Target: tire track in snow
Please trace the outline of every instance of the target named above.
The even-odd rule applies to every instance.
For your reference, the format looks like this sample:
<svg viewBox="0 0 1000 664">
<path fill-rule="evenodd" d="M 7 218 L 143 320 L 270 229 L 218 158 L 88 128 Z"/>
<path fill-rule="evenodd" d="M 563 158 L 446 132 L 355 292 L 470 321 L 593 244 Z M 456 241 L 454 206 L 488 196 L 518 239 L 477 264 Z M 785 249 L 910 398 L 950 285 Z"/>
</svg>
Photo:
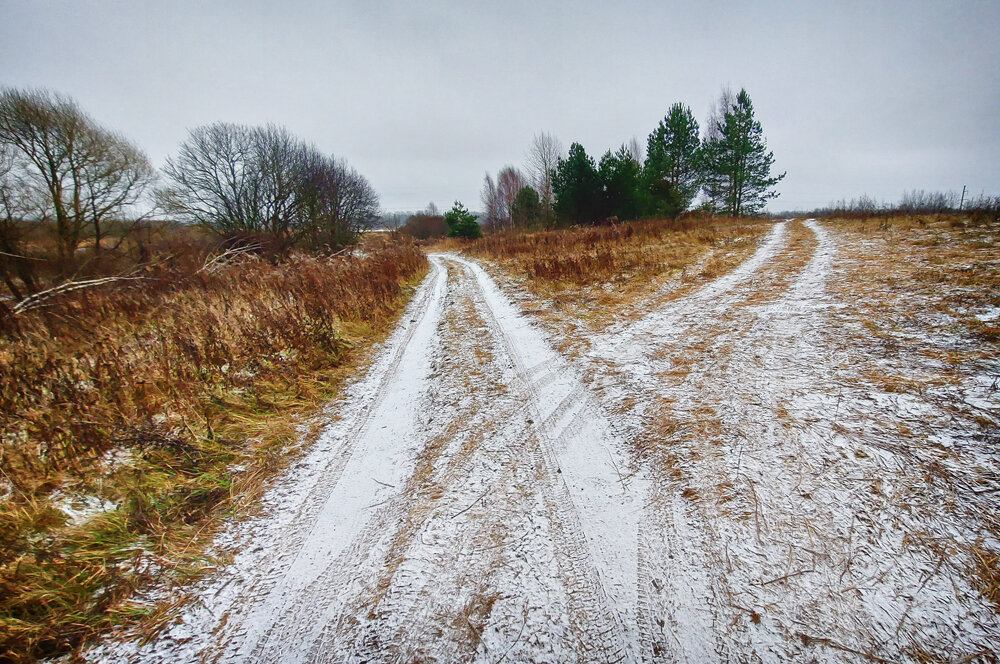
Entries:
<svg viewBox="0 0 1000 664">
<path fill-rule="evenodd" d="M 267 576 L 255 578 L 250 595 L 232 604 L 233 613 L 226 613 L 214 644 L 226 660 L 262 660 L 266 653 L 282 652 L 274 661 L 300 660 L 306 652 L 290 653 L 287 649 L 308 644 L 322 625 L 294 625 L 295 639 L 289 644 L 287 626 L 281 626 L 281 618 L 300 609 L 303 596 L 309 596 L 309 589 L 324 583 L 329 561 L 338 559 L 373 515 L 371 506 L 390 500 L 412 467 L 414 448 L 398 443 L 413 443 L 405 434 L 416 427 L 430 366 L 431 341 L 442 314 L 447 276 L 439 266 L 433 266 L 428 282 L 413 306 L 415 316 L 399 338 L 391 340 L 392 358 L 380 375 L 375 393 L 356 416 L 334 424 L 326 435 L 343 435 L 349 446 L 344 454 L 331 460 L 293 520 L 291 528 L 284 528 L 279 546 L 285 552 L 281 559 L 260 562 Z"/>
<path fill-rule="evenodd" d="M 476 266 L 457 258 L 432 256 L 432 269 L 404 316 L 406 322 L 390 338 L 369 374 L 351 388 L 341 407 L 344 417 L 330 426 L 300 462 L 265 495 L 271 512 L 233 527 L 229 542 L 245 546 L 231 566 L 201 585 L 201 599 L 162 638 L 147 646 L 128 644 L 92 653 L 105 661 L 164 662 L 180 661 L 271 662 L 370 661 L 495 661 L 502 655 L 513 661 L 637 661 L 634 597 L 640 482 L 622 479 L 627 462 L 605 416 L 575 374 Z M 461 303 L 470 301 L 486 334 L 472 333 L 454 318 Z M 492 348 L 492 357 L 474 366 L 480 340 Z M 466 431 L 479 432 L 463 443 Z"/>
<path fill-rule="evenodd" d="M 541 443 L 537 452 L 550 477 L 561 477 L 560 487 L 548 499 L 559 546 L 555 547 L 561 571 L 579 592 L 570 594 L 571 619 L 582 633 L 580 652 L 589 661 L 637 661 L 639 636 L 636 624 L 637 548 L 638 523 L 643 490 L 641 481 L 633 479 L 631 486 L 624 482 L 621 471 L 629 466 L 624 446 L 616 437 L 608 420 L 572 368 L 551 347 L 541 332 L 514 307 L 479 265 L 453 254 L 444 257 L 464 267 L 475 278 L 497 335 L 503 339 L 520 379 L 531 395 L 528 404 Z"/>
<path fill-rule="evenodd" d="M 780 374 L 772 373 L 759 381 L 760 365 L 769 365 L 762 348 L 785 336 L 777 331 L 791 316 L 801 323 L 822 315 L 822 294 L 834 253 L 830 238 L 812 222 L 805 223 L 817 240 L 809 258 L 777 298 L 760 305 L 746 304 L 757 299 L 752 292 L 706 325 L 702 334 L 712 338 L 682 382 L 667 391 L 672 398 L 671 412 L 689 428 L 677 453 L 685 458 L 683 485 L 685 492 L 693 491 L 690 498 L 681 500 L 677 487 L 671 492 L 653 494 L 660 507 L 652 511 L 653 519 L 664 519 L 663 505 L 672 506 L 675 522 L 683 527 L 696 522 L 702 543 L 702 568 L 681 571 L 682 578 L 695 579 L 702 592 L 698 603 L 679 606 L 668 597 L 665 604 L 675 623 L 697 625 L 699 636 L 681 642 L 679 661 L 723 661 L 765 654 L 794 657 L 795 633 L 776 635 L 773 612 L 764 611 L 753 590 L 748 598 L 747 589 L 796 570 L 784 569 L 789 550 L 786 542 L 778 550 L 767 546 L 770 514 L 761 499 L 772 480 L 747 468 L 753 440 L 767 447 L 777 444 L 783 434 L 775 413 L 778 403 L 766 396 Z M 705 418 L 719 427 L 705 430 Z M 775 262 L 768 269 L 788 269 Z"/>
<path fill-rule="evenodd" d="M 626 359 L 639 361 L 640 357 L 636 355 L 647 343 L 672 337 L 679 337 L 685 329 L 698 325 L 707 316 L 717 314 L 734 303 L 737 298 L 735 293 L 750 282 L 758 271 L 780 251 L 787 241 L 787 220 L 775 224 L 753 254 L 734 269 L 703 286 L 693 293 L 675 300 L 635 321 L 623 325 L 615 325 L 594 339 L 590 356 L 597 358 L 612 359 L 620 362 Z"/>
<path fill-rule="evenodd" d="M 379 577 L 377 584 L 358 593 L 343 611 L 334 611 L 327 622 L 329 628 L 313 649 L 312 661 L 325 661 L 330 652 L 342 653 L 348 661 L 472 660 L 478 652 L 468 637 L 480 638 L 477 625 L 492 610 L 493 596 L 514 592 L 515 588 L 498 577 L 499 557 L 505 554 L 506 516 L 481 504 L 488 502 L 504 509 L 517 509 L 516 500 L 508 499 L 506 488 L 518 481 L 519 469 L 533 442 L 530 427 L 523 416 L 526 396 L 508 388 L 485 403 L 475 401 L 450 416 L 463 431 L 482 432 L 483 440 L 467 451 L 465 463 L 454 464 L 455 457 L 441 454 L 441 465 L 433 475 L 435 492 L 442 495 L 432 504 L 413 490 L 405 493 L 411 506 L 403 532 L 388 519 L 382 527 L 373 523 L 372 532 L 355 544 L 360 551 L 377 548 L 380 552 L 362 563 L 345 566 L 345 574 Z M 466 374 L 471 347 L 477 350 L 494 347 L 484 371 L 499 375 L 506 360 L 502 348 L 488 342 L 491 329 L 478 315 L 475 325 L 464 319 L 455 337 L 442 330 L 441 345 L 458 358 L 457 365 L 438 368 L 450 381 L 477 380 L 478 371 Z M 476 283 L 459 268 L 450 290 L 463 305 L 472 308 Z M 376 544 L 384 532 L 399 532 L 406 537 L 395 536 L 392 548 Z M 464 385 L 466 390 L 485 392 L 482 382 Z M 510 461 L 498 469 L 490 460 L 505 456 Z M 388 518 L 402 510 L 386 508 Z M 431 638 L 415 639 L 413 635 L 435 635 Z M 536 631 L 545 631 L 545 625 L 535 625 Z M 410 523 L 415 512 L 419 512 L 416 523 Z M 481 658 L 492 661 L 483 650 Z M 547 590 L 558 593 L 558 586 Z"/>
<path fill-rule="evenodd" d="M 939 570 L 943 556 L 914 545 L 913 537 L 983 532 L 972 518 L 960 523 L 940 520 L 939 508 L 909 499 L 907 485 L 924 483 L 919 436 L 907 445 L 895 423 L 913 427 L 914 421 L 893 395 L 884 400 L 863 383 L 852 383 L 851 354 L 832 341 L 842 336 L 835 313 L 844 305 L 827 292 L 838 247 L 833 233 L 814 220 L 807 221 L 817 241 L 809 261 L 776 300 L 730 308 L 707 333 L 714 336 L 682 383 L 663 386 L 674 418 L 691 427 L 707 415 L 719 424 L 717 430 L 681 431 L 674 454 L 685 460 L 684 483 L 667 492 L 651 488 L 652 518 L 661 520 L 680 487 L 693 490 L 688 510 L 700 528 L 692 535 L 705 542 L 703 576 L 709 584 L 701 602 L 715 612 L 689 644 L 681 637 L 667 658 L 679 661 L 743 660 L 755 657 L 780 660 L 848 661 L 843 652 L 826 647 L 822 639 L 877 656 L 908 661 L 907 651 L 965 656 L 1000 642 L 988 608 L 971 599 L 977 593 L 961 578 Z M 671 616 L 679 611 L 669 594 L 650 603 Z M 647 349 L 652 374 L 669 364 Z M 715 653 L 693 653 L 692 647 L 714 643 Z M 661 548 L 649 547 L 653 556 L 672 550 L 670 540 Z M 802 640 L 801 634 L 823 637 L 814 641 Z M 680 577 L 698 579 L 696 571 Z"/>
<path fill-rule="evenodd" d="M 710 572 L 707 561 L 713 559 L 710 524 L 682 493 L 687 487 L 678 468 L 669 468 L 676 463 L 684 465 L 683 459 L 669 460 L 682 454 L 685 438 L 702 435 L 692 428 L 697 416 L 679 417 L 679 430 L 673 434 L 669 456 L 648 468 L 650 486 L 640 529 L 639 610 L 643 629 L 642 656 L 650 661 L 703 662 L 724 661 L 725 645 L 720 641 L 718 596 L 725 593 L 717 575 Z M 595 344 L 591 358 L 606 363 L 611 358 L 612 375 L 599 376 L 596 382 L 610 389 L 614 399 L 624 394 L 637 399 L 644 418 L 655 415 L 648 409 L 662 397 L 672 401 L 694 394 L 699 387 L 676 388 L 663 384 L 662 373 L 670 369 L 676 352 L 706 336 L 719 333 L 712 326 L 741 308 L 740 303 L 752 296 L 764 280 L 764 268 L 772 269 L 773 260 L 787 245 L 787 222 L 777 223 L 753 256 L 729 273 L 688 296 L 675 300 L 627 327 L 625 334 L 634 341 L 628 350 Z M 722 361 L 722 357 L 703 352 L 698 357 L 698 363 Z M 723 338 L 728 333 L 737 336 L 738 329 L 723 331 Z M 666 357 L 660 357 L 664 346 L 668 349 Z"/>
<path fill-rule="evenodd" d="M 530 446 L 508 451 L 521 457 L 533 458 L 546 477 L 538 483 L 559 576 L 565 587 L 568 618 L 577 661 L 619 661 L 629 658 L 628 637 L 622 633 L 624 621 L 616 620 L 628 608 L 612 605 L 601 578 L 610 578 L 623 563 L 617 555 L 598 571 L 593 560 L 592 548 L 608 537 L 607 524 L 601 533 L 584 527 L 566 482 L 559 479 L 566 463 L 560 462 L 550 449 L 553 443 L 570 444 L 579 443 L 581 433 L 592 436 L 588 441 L 609 455 L 597 459 L 597 468 L 605 468 L 604 486 L 594 487 L 591 478 L 572 473 L 568 466 L 565 477 L 585 494 L 589 505 L 601 501 L 600 494 L 608 491 L 611 480 L 610 468 L 615 464 L 610 452 L 581 422 L 595 419 L 594 405 L 583 398 L 585 390 L 578 380 L 565 380 L 566 367 L 551 350 L 528 370 L 519 358 L 508 330 L 497 317 L 495 309 L 503 305 L 476 276 L 474 266 L 448 257 L 468 274 L 467 280 L 476 285 L 477 302 L 483 319 L 496 341 L 513 363 L 517 380 L 526 391 L 518 408 L 528 412 L 532 431 L 519 438 Z M 314 647 L 311 655 L 320 659 L 327 652 L 349 652 L 349 661 L 390 660 L 432 656 L 436 651 L 432 644 L 418 651 L 398 651 L 399 657 L 393 658 L 384 639 L 393 636 L 378 616 L 369 616 L 369 620 L 344 641 L 336 638 L 325 639 Z M 419 590 L 409 588 L 394 595 L 388 614 L 414 617 L 423 609 L 416 602 L 431 599 Z M 424 634 L 433 632 L 433 616 L 424 615 L 423 625 L 406 621 L 411 633 Z M 420 558 L 420 542 L 411 539 L 412 547 L 407 553 L 408 561 Z M 545 341 L 539 338 L 518 339 L 523 350 Z M 597 436 L 603 437 L 609 434 L 606 424 L 598 425 Z M 370 543 L 366 537 L 355 545 L 363 550 Z M 596 510 L 599 516 L 606 517 L 607 505 Z M 545 390 L 544 403 L 539 403 L 539 390 Z M 498 627 L 487 622 L 482 631 Z M 446 650 L 436 655 L 448 659 Z M 614 518 L 620 528 L 623 519 Z M 359 614 L 354 620 L 366 622 Z M 553 384 L 562 385 L 553 393 Z M 432 256 L 435 265 L 440 258 Z"/>
<path fill-rule="evenodd" d="M 203 596 L 204 605 L 137 661 L 270 661 L 636 661 L 704 662 L 811 655 L 830 662 L 821 648 L 802 649 L 791 625 L 820 616 L 827 600 L 809 590 L 799 602 L 783 600 L 786 589 L 810 578 L 763 585 L 785 573 L 785 560 L 823 565 L 825 558 L 803 559 L 798 538 L 791 554 L 769 542 L 775 512 L 791 484 L 777 477 L 775 495 L 761 494 L 762 543 L 756 541 L 750 492 L 792 452 L 817 470 L 832 451 L 782 431 L 774 416 L 783 399 L 822 372 L 823 361 L 792 376 L 761 373 L 760 364 L 779 370 L 797 353 L 821 342 L 813 333 L 831 303 L 824 292 L 836 250 L 832 237 L 816 222 L 806 222 L 818 241 L 810 259 L 778 298 L 763 305 L 746 304 L 787 242 L 785 223 L 776 224 L 754 255 L 735 270 L 640 320 L 618 342 L 606 337 L 590 359 L 622 361 L 622 375 L 599 375 L 596 382 L 643 398 L 671 397 L 673 410 L 686 418 L 671 453 L 682 457 L 683 483 L 657 467 L 634 472 L 623 438 L 590 388 L 474 262 L 452 255 L 432 255 L 430 275 L 370 372 L 347 396 L 344 419 L 333 424 L 267 501 L 281 512 L 249 522 L 241 540 L 252 544 Z M 685 384 L 665 385 L 661 374 L 677 358 L 671 343 L 691 335 L 711 341 Z M 709 498 L 725 476 L 748 494 L 728 504 L 745 511 L 728 515 Z M 698 433 L 691 426 L 703 405 L 714 408 L 724 429 Z M 474 327 L 446 330 L 460 305 L 475 308 Z M 866 615 L 879 626 L 867 603 L 835 605 L 830 616 Z M 455 349 L 470 336 L 490 351 L 491 358 L 473 368 L 474 343 Z M 754 451 L 738 441 L 748 435 L 777 446 Z M 773 455 L 766 464 L 749 458 L 762 450 Z M 689 481 L 701 498 L 681 496 Z M 463 448 L 462 435 L 470 430 L 478 435 Z M 829 407 L 809 397 L 807 407 Z"/>
<path fill-rule="evenodd" d="M 825 324 L 825 311 L 829 304 L 824 292 L 836 249 L 830 236 L 811 219 L 804 223 L 817 240 L 809 260 L 777 298 L 762 304 L 748 304 L 730 312 L 722 324 L 731 332 L 715 346 L 728 345 L 725 362 L 702 367 L 695 372 L 699 387 L 696 398 L 683 400 L 690 414 L 707 405 L 722 424 L 714 439 L 692 443 L 701 461 L 690 468 L 689 481 L 701 495 L 696 504 L 711 535 L 718 621 L 717 641 L 726 657 L 743 658 L 755 653 L 784 658 L 802 656 L 792 624 L 814 613 L 809 600 L 788 602 L 785 584 L 770 585 L 771 581 L 794 572 L 796 584 L 803 569 L 806 583 L 821 564 L 816 554 L 800 555 L 808 551 L 824 550 L 812 535 L 793 527 L 780 533 L 779 514 L 790 511 L 775 502 L 778 493 L 787 488 L 786 501 L 794 501 L 788 460 L 801 469 L 809 455 L 795 431 L 785 427 L 780 414 L 789 397 L 787 366 L 774 355 L 777 348 L 784 359 L 797 357 L 815 342 L 809 332 Z M 771 462 L 761 466 L 754 455 L 766 449 Z M 821 533 L 831 525 L 817 521 L 813 526 Z M 801 519 L 798 523 L 813 532 Z M 817 381 L 815 375 L 804 382 Z"/>
<path fill-rule="evenodd" d="M 239 549 L 231 564 L 194 588 L 199 601 L 188 606 L 180 621 L 149 645 L 126 641 L 104 645 L 88 655 L 96 660 L 114 662 L 243 661 L 259 639 L 265 638 L 281 607 L 322 570 L 320 558 L 348 545 L 352 534 L 362 527 L 370 512 L 359 508 L 386 498 L 393 478 L 405 471 L 405 462 L 391 448 L 366 475 L 349 472 L 349 465 L 363 460 L 359 449 L 380 450 L 393 442 L 392 434 L 416 416 L 423 384 L 411 378 L 425 376 L 429 360 L 429 340 L 441 314 L 447 275 L 434 265 L 365 376 L 347 389 L 338 409 L 345 416 L 331 424 L 305 454 L 263 495 L 261 515 L 234 525 L 217 540 L 218 549 Z M 398 399 L 406 399 L 393 428 L 374 428 L 388 407 Z M 330 495 L 341 485 L 338 503 Z M 407 373 L 412 380 L 398 381 L 400 373 Z M 362 504 L 347 510 L 351 500 Z M 310 540 L 325 538 L 321 546 Z"/>
</svg>

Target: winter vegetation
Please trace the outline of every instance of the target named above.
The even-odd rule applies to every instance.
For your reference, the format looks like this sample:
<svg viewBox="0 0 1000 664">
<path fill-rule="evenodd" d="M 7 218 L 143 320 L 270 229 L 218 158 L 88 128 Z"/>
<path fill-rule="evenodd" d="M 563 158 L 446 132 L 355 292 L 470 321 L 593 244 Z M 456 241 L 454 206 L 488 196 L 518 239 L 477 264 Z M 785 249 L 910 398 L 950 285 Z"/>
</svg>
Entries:
<svg viewBox="0 0 1000 664">
<path fill-rule="evenodd" d="M 443 218 L 448 227 L 448 237 L 478 238 L 482 236 L 482 231 L 477 221 L 477 217 L 466 209 L 460 201 L 455 201 L 453 207 L 445 214 Z"/>
<path fill-rule="evenodd" d="M 195 129 L 167 164 L 161 182 L 139 147 L 101 126 L 68 97 L 45 91 L 4 90 L 0 98 L 0 271 L 6 290 L 0 297 L 0 660 L 17 662 L 64 653 L 111 626 L 164 618 L 159 608 L 134 604 L 133 593 L 149 585 L 194 578 L 208 562 L 202 554 L 224 515 L 252 510 L 255 496 L 302 442 L 299 417 L 314 411 L 389 330 L 428 263 L 421 252 L 401 237 L 365 238 L 358 252 L 351 250 L 378 214 L 378 197 L 363 176 L 278 127 L 246 127 L 221 123 Z"/>
<path fill-rule="evenodd" d="M 0 106 L 0 662 L 83 654 L 97 636 L 130 628 L 154 660 L 254 658 L 259 643 L 320 650 L 336 642 L 361 659 L 531 661 L 539 651 L 553 661 L 682 660 L 822 659 L 827 652 L 875 661 L 988 661 L 996 655 L 1000 534 L 995 518 L 998 345 L 1000 198 L 913 190 L 891 205 L 865 196 L 804 214 L 769 215 L 781 179 L 748 92 L 723 90 L 702 126 L 684 103 L 673 104 L 642 145 L 634 138 L 598 158 L 545 132 L 534 135 L 522 169 L 509 164 L 484 178 L 480 214 L 456 200 L 450 209 L 385 214 L 374 186 L 347 163 L 277 125 L 255 126 L 218 122 L 192 129 L 158 172 L 138 145 L 89 116 L 73 99 L 47 90 L 3 89 Z M 254 545 L 230 552 L 215 539 L 233 531 Z M 219 592 L 192 608 L 198 580 Z M 291 512 L 254 516 L 262 504 Z M 321 561 L 298 555 L 314 544 Z"/>
<path fill-rule="evenodd" d="M 404 224 L 399 228 L 399 232 L 419 240 L 424 240 L 445 237 L 449 232 L 449 227 L 445 220 L 444 216 L 430 211 L 412 214 L 408 216 Z"/>
<path fill-rule="evenodd" d="M 18 301 L 43 287 L 36 272 L 48 270 L 56 279 L 108 271 L 115 257 L 104 256 L 153 218 L 164 218 L 208 229 L 229 246 L 252 245 L 273 258 L 287 256 L 292 247 L 328 254 L 356 241 L 359 233 L 371 227 L 379 215 L 379 198 L 367 180 L 341 160 L 326 156 L 279 126 L 251 127 L 221 123 L 194 129 L 166 165 L 160 185 L 146 155 L 128 139 L 99 125 L 70 98 L 49 91 L 4 89 L 0 95 L 0 215 L 0 272 L 8 289 Z M 51 256 L 30 255 L 27 238 L 34 233 L 51 237 Z"/>
<path fill-rule="evenodd" d="M 355 242 L 361 232 L 371 227 L 379 216 L 379 198 L 367 180 L 341 160 L 326 156 L 278 126 L 254 127 L 217 123 L 192 130 L 174 158 L 168 159 L 164 172 L 168 184 L 156 193 L 164 214 L 183 222 L 205 225 L 228 238 L 241 237 L 263 239 L 271 253 L 285 256 L 294 245 L 330 253 Z"/>
<path fill-rule="evenodd" d="M 767 202 L 778 195 L 773 188 L 785 175 L 772 173 L 774 155 L 768 151 L 760 122 L 756 120 L 749 94 L 742 89 L 736 94 L 725 88 L 707 121 L 703 137 L 689 106 L 676 102 L 646 140 L 645 159 L 636 139 L 606 153 L 596 162 L 580 143 L 573 143 L 564 157 L 559 141 L 545 132 L 537 135 L 528 151 L 526 172 L 509 165 L 500 170 L 495 180 L 487 173 L 482 194 L 485 227 L 492 229 L 545 228 L 558 224 L 588 224 L 608 220 L 629 220 L 641 218 L 674 218 L 691 209 L 700 196 L 699 210 L 733 217 L 761 215 Z"/>
<path fill-rule="evenodd" d="M 967 195 L 966 191 L 958 192 L 952 191 L 946 192 L 918 190 L 912 190 L 904 192 L 897 202 L 881 201 L 867 195 L 848 200 L 844 199 L 832 202 L 827 206 L 808 211 L 793 211 L 780 213 L 776 216 L 800 216 L 804 215 L 820 217 L 861 218 L 915 215 L 928 215 L 967 212 L 977 217 L 988 216 L 1000 208 L 1000 198 L 981 193 L 975 196 Z"/>
<path fill-rule="evenodd" d="M 582 325 L 581 330 L 600 329 L 630 310 L 631 305 L 649 306 L 649 298 L 669 283 L 682 283 L 684 288 L 673 292 L 676 296 L 726 272 L 748 256 L 769 225 L 769 219 L 689 216 L 681 219 L 662 219 L 544 231 L 519 231 L 489 234 L 481 241 L 466 248 L 467 253 L 487 260 L 515 280 L 519 286 L 539 297 L 553 298 L 553 306 L 544 310 L 547 317 L 574 328 Z"/>
</svg>

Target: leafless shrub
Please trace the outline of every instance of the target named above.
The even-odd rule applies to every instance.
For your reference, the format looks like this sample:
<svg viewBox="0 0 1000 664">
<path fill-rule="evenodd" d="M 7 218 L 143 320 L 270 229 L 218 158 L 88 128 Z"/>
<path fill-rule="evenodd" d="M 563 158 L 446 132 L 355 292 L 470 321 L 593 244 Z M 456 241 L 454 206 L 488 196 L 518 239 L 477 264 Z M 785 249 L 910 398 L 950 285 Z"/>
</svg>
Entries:
<svg viewBox="0 0 1000 664">
<path fill-rule="evenodd" d="M 176 156 L 168 160 L 165 172 L 170 184 L 158 191 L 158 198 L 165 211 L 184 221 L 201 224 L 225 236 L 248 234 L 267 235 L 277 254 L 284 255 L 298 242 L 307 241 L 312 247 L 334 249 L 355 241 L 359 232 L 371 227 L 378 218 L 379 198 L 367 180 L 341 160 L 325 156 L 284 129 L 273 125 L 254 127 L 224 123 L 216 123 L 192 130 Z"/>
</svg>

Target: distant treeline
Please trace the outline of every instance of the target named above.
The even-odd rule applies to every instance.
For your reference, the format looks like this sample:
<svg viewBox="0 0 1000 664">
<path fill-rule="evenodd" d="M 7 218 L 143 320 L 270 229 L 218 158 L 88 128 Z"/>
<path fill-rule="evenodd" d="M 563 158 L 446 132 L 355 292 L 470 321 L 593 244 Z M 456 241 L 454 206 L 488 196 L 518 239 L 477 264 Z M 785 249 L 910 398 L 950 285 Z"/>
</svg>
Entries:
<svg viewBox="0 0 1000 664">
<path fill-rule="evenodd" d="M 919 190 L 905 191 L 899 201 L 891 202 L 877 199 L 866 194 L 850 199 L 842 199 L 812 210 L 793 210 L 776 213 L 776 216 L 800 216 L 805 215 L 821 217 L 839 216 L 862 217 L 889 214 L 934 214 L 965 211 L 996 214 L 1000 209 L 1000 197 L 990 196 L 983 193 L 973 196 L 965 192 L 950 191 L 946 192 Z"/>
<path fill-rule="evenodd" d="M 461 202 L 456 200 L 452 208 L 443 214 L 439 212 L 437 206 L 432 202 L 428 205 L 426 210 L 413 213 L 405 213 L 405 222 L 399 225 L 400 216 L 396 215 L 382 218 L 388 227 L 419 240 L 444 237 L 444 236 L 474 238 L 482 237 L 482 227 L 479 222 L 480 215 L 469 211 Z"/>
</svg>

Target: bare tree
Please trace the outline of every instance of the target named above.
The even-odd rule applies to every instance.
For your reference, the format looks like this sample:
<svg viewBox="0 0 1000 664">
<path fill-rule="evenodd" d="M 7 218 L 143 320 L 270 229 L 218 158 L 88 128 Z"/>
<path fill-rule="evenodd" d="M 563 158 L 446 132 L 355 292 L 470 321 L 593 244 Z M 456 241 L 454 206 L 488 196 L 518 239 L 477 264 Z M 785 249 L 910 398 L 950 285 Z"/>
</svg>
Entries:
<svg viewBox="0 0 1000 664">
<path fill-rule="evenodd" d="M 225 236 L 260 235 L 267 237 L 270 251 L 283 255 L 299 240 L 308 239 L 315 248 L 335 248 L 356 240 L 358 233 L 371 227 L 379 217 L 379 198 L 367 180 L 341 160 L 325 156 L 284 129 L 273 125 L 254 127 L 224 123 L 218 123 L 192 130 L 175 158 L 168 159 L 164 171 L 170 183 L 157 194 L 165 210 L 185 221 L 202 224 Z"/>
<path fill-rule="evenodd" d="M 627 150 L 633 161 L 641 167 L 644 162 L 644 151 L 638 137 L 633 136 L 627 146 Z"/>
<path fill-rule="evenodd" d="M 18 167 L 16 152 L 10 145 L 0 144 L 0 275 L 16 300 L 21 300 L 38 289 L 31 258 L 26 255 L 22 240 L 37 210 L 29 183 L 24 180 L 23 169 Z M 20 288 L 16 282 L 16 278 L 21 280 Z"/>
<path fill-rule="evenodd" d="M 259 187 L 253 162 L 254 138 L 250 128 L 224 123 L 218 123 L 191 130 L 187 139 L 181 145 L 177 157 L 168 158 L 164 171 L 170 182 L 157 192 L 158 199 L 167 212 L 180 217 L 182 221 L 202 224 L 224 234 L 262 231 L 258 224 L 257 203 Z"/>
<path fill-rule="evenodd" d="M 106 222 L 111 221 L 125 221 L 123 215 L 138 202 L 155 179 L 155 175 L 147 157 L 139 148 L 120 135 L 97 129 L 89 138 L 91 145 L 81 160 L 80 179 L 84 192 L 83 201 L 86 205 L 84 214 L 93 230 L 95 251 L 100 253 Z"/>
<path fill-rule="evenodd" d="M 490 175 L 487 172 L 484 178 L 484 185 L 481 197 L 484 209 L 484 225 L 490 230 L 498 230 L 504 219 L 504 209 L 499 190 Z"/>
<path fill-rule="evenodd" d="M 128 140 L 99 126 L 70 98 L 44 90 L 22 91 L 5 88 L 0 95 L 0 142 L 15 150 L 20 157 L 16 162 L 28 186 L 33 189 L 39 202 L 45 201 L 39 208 L 40 217 L 55 221 L 60 257 L 64 262 L 72 259 L 88 228 L 93 228 L 98 252 L 104 225 L 109 220 L 122 218 L 140 199 L 155 176 L 147 157 Z"/>
<path fill-rule="evenodd" d="M 256 201 L 259 223 L 265 234 L 277 241 L 277 248 L 284 253 L 301 236 L 308 232 L 311 220 L 304 204 L 301 185 L 308 171 L 312 155 L 318 155 L 317 151 L 290 133 L 287 129 L 273 125 L 251 129 L 253 152 L 252 167 L 257 196 Z"/>
<path fill-rule="evenodd" d="M 499 171 L 497 178 L 497 186 L 498 194 L 501 205 L 501 223 L 505 223 L 509 226 L 512 220 L 511 211 L 511 207 L 521 188 L 525 186 L 526 182 L 525 178 L 519 170 L 512 166 L 508 165 Z"/>
<path fill-rule="evenodd" d="M 378 194 L 366 179 L 342 160 L 331 157 L 321 157 L 312 162 L 305 179 L 302 194 L 306 209 L 313 247 L 333 250 L 356 241 L 360 233 L 371 228 L 380 217 L 380 202 Z"/>
<path fill-rule="evenodd" d="M 729 86 L 724 86 L 721 91 L 719 96 L 711 105 L 709 111 L 709 117 L 705 127 L 705 136 L 706 140 L 718 139 L 722 137 L 722 130 L 725 114 L 730 111 L 736 100 L 736 95 Z"/>
<path fill-rule="evenodd" d="M 226 123 L 217 123 L 192 130 L 175 158 L 168 159 L 164 172 L 170 184 L 158 192 L 158 199 L 165 210 L 185 221 L 202 224 L 226 236 L 257 234 L 266 235 L 272 244 L 271 249 L 283 254 L 300 237 L 311 230 L 311 220 L 302 187 L 304 180 L 323 159 L 312 147 L 302 142 L 285 129 L 277 126 L 251 127 Z"/>
<path fill-rule="evenodd" d="M 721 140 L 725 123 L 725 116 L 732 108 L 736 100 L 736 96 L 729 86 L 725 86 L 717 99 L 710 108 L 709 115 L 705 128 L 702 144 L 704 146 L 715 144 Z M 702 188 L 707 202 L 713 211 L 721 209 L 725 207 L 727 199 L 730 195 L 729 183 L 727 179 L 711 172 L 709 168 L 703 174 Z"/>
<path fill-rule="evenodd" d="M 527 163 L 529 171 L 544 208 L 551 210 L 554 200 L 552 181 L 553 174 L 563 150 L 561 142 L 553 136 L 544 131 L 535 135 L 527 155 Z"/>
</svg>

